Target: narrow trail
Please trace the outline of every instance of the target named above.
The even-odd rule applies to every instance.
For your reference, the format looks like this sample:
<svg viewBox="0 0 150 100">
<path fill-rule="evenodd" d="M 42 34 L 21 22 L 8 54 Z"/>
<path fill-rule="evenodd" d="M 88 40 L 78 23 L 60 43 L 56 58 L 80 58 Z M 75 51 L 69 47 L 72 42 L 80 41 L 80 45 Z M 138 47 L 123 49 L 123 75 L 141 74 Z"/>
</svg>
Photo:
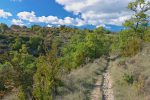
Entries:
<svg viewBox="0 0 150 100">
<path fill-rule="evenodd" d="M 103 76 L 98 76 L 103 78 L 101 79 L 102 78 L 98 78 L 95 84 L 95 86 L 91 94 L 91 100 L 114 100 L 113 90 L 112 85 L 113 83 L 112 82 L 111 75 L 109 71 L 109 67 L 112 67 L 110 66 L 111 64 L 111 60 L 109 59 L 107 63 L 106 67 L 102 75 Z"/>
<path fill-rule="evenodd" d="M 109 61 L 108 67 L 103 74 L 103 78 L 102 91 L 103 92 L 102 95 L 102 100 L 114 100 L 113 89 L 112 85 L 113 85 L 111 77 L 111 74 L 108 69 L 109 69 L 111 61 L 110 63 Z"/>
</svg>

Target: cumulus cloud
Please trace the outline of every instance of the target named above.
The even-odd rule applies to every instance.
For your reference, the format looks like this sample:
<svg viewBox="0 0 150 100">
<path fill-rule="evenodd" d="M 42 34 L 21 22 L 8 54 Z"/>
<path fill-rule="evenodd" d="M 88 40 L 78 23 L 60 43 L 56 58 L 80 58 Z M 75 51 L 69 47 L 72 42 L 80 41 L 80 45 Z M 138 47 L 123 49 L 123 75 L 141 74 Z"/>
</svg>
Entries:
<svg viewBox="0 0 150 100">
<path fill-rule="evenodd" d="M 79 0 L 57 0 L 55 1 L 62 5 L 64 5 L 65 10 L 74 12 L 76 14 L 85 10 L 85 8 L 93 5 L 97 3 L 98 3 L 99 0 L 81 0 L 83 1 Z"/>
<path fill-rule="evenodd" d="M 18 19 L 20 20 L 16 19 L 12 19 L 12 24 L 22 26 L 24 25 L 22 20 Z"/>
<path fill-rule="evenodd" d="M 90 24 L 92 25 L 99 26 L 107 24 L 117 25 L 121 26 L 123 22 L 131 17 L 132 12 L 130 12 L 127 8 L 128 3 L 134 0 L 54 0 L 61 5 L 63 5 L 65 10 L 71 12 L 73 12 L 75 14 L 81 14 L 81 17 L 84 21 L 85 19 L 86 24 Z"/>
<path fill-rule="evenodd" d="M 23 21 L 27 21 L 31 23 L 45 23 L 48 25 L 69 25 L 78 26 L 89 25 L 93 25 L 97 27 L 102 26 L 108 28 L 107 24 L 108 25 L 115 25 L 122 26 L 122 23 L 124 23 L 124 21 L 130 18 L 133 13 L 127 9 L 127 6 L 129 2 L 134 1 L 132 0 L 55 0 L 58 4 L 62 5 L 66 11 L 71 12 L 77 16 L 76 18 L 66 17 L 62 19 L 57 17 L 58 16 L 37 16 L 34 11 L 29 12 L 23 11 L 25 12 L 20 12 L 17 14 L 18 18 L 22 20 Z M 150 14 L 150 12 L 147 13 Z"/>
<path fill-rule="evenodd" d="M 63 19 L 61 19 L 56 16 L 36 16 L 35 12 L 34 11 L 30 12 L 29 12 L 23 11 L 25 12 L 19 12 L 17 15 L 19 19 L 31 22 L 38 23 L 55 24 L 53 25 L 69 25 L 80 26 L 84 25 L 85 21 L 84 23 L 84 20 L 77 18 L 66 17 Z"/>
<path fill-rule="evenodd" d="M 0 18 L 7 18 L 11 16 L 13 15 L 9 12 L 7 12 L 2 9 L 0 9 Z"/>
<path fill-rule="evenodd" d="M 19 12 L 17 15 L 19 18 L 30 22 L 38 22 L 38 20 L 35 14 L 35 12 L 31 11 L 33 12 L 29 12 L 23 11 L 25 12 Z"/>
</svg>

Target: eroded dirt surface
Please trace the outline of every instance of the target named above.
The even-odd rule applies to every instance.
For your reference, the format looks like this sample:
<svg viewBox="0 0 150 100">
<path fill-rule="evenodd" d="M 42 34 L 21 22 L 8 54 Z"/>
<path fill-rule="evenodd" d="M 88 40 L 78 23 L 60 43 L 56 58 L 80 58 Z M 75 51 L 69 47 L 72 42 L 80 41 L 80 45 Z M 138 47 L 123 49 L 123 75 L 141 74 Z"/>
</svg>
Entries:
<svg viewBox="0 0 150 100">
<path fill-rule="evenodd" d="M 105 100 L 114 100 L 113 89 L 113 83 L 111 77 L 111 73 L 109 71 L 109 67 L 111 67 L 111 61 L 108 61 L 108 66 L 107 64 L 106 68 L 103 73 L 102 76 L 99 76 L 103 78 L 101 79 L 102 78 L 98 78 L 95 84 L 95 86 L 91 94 L 91 100 L 102 100 L 100 99 Z"/>
<path fill-rule="evenodd" d="M 105 73 L 103 73 L 103 79 L 104 77 L 102 88 L 103 94 L 103 98 L 101 99 L 106 100 L 114 100 L 113 90 L 113 86 L 112 82 L 111 75 L 107 69 Z"/>
</svg>

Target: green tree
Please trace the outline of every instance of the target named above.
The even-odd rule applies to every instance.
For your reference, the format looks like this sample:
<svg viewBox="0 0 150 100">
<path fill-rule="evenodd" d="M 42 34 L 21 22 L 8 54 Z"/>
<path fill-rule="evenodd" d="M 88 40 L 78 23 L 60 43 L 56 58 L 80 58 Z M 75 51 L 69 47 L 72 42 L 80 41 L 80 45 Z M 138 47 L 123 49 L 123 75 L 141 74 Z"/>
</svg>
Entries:
<svg viewBox="0 0 150 100">
<path fill-rule="evenodd" d="M 150 26 L 146 32 L 145 31 L 144 37 L 144 41 L 146 41 L 150 42 Z"/>
<path fill-rule="evenodd" d="M 107 33 L 106 35 L 104 28 L 100 28 L 102 27 L 99 28 L 95 30 L 90 32 L 91 31 L 83 31 L 86 33 L 80 33 L 73 35 L 67 45 L 63 47 L 62 52 L 63 57 L 62 58 L 62 62 L 66 69 L 68 69 L 68 71 L 72 71 L 70 70 L 79 67 L 81 65 L 86 63 L 88 58 L 88 61 L 90 57 L 90 59 L 94 59 L 97 58 L 101 56 L 109 53 L 109 49 L 111 42 L 109 37 Z"/>
<path fill-rule="evenodd" d="M 150 9 L 150 2 L 149 2 L 145 0 L 135 0 L 135 1 L 128 4 L 128 9 L 129 9 L 134 12 L 133 16 L 128 20 L 124 23 L 124 26 L 135 31 L 133 32 L 136 33 L 132 35 L 137 35 L 141 37 L 142 39 L 144 35 L 144 31 L 147 29 L 149 21 L 148 18 L 149 18 L 148 14 L 145 13 L 148 12 Z"/>
<path fill-rule="evenodd" d="M 55 44 L 52 46 L 52 50 L 45 56 L 40 56 L 37 61 L 37 70 L 34 76 L 33 94 L 35 99 L 38 100 L 53 100 L 53 96 L 54 97 L 56 92 L 56 88 L 59 84 L 60 83 L 59 79 L 60 73 L 60 65 L 57 55 L 57 47 Z"/>
<path fill-rule="evenodd" d="M 21 30 L 21 26 L 17 25 L 12 25 L 9 27 L 13 30 Z"/>
<path fill-rule="evenodd" d="M 22 48 L 18 51 L 20 52 L 13 51 L 9 54 L 12 56 L 9 61 L 10 61 L 10 62 L 13 67 L 14 72 L 15 70 L 14 74 L 15 72 L 14 77 L 14 79 L 13 79 L 16 86 L 16 87 L 20 87 L 20 91 L 21 91 L 20 93 L 24 94 L 25 99 L 29 99 L 28 97 L 29 95 L 32 96 L 31 93 L 32 95 L 32 89 L 33 79 L 33 75 L 35 72 L 35 58 L 31 55 L 29 55 L 27 49 L 26 45 L 22 45 Z"/>
<path fill-rule="evenodd" d="M 22 42 L 21 40 L 18 36 L 15 40 L 15 42 L 12 46 L 12 49 L 15 50 L 19 51 L 20 48 L 21 50 Z"/>
<path fill-rule="evenodd" d="M 148 19 L 149 17 L 147 13 L 150 9 L 150 2 L 145 0 L 135 0 L 134 2 L 130 2 L 128 5 L 128 9 L 129 9 L 134 12 L 134 13 L 130 19 L 125 21 L 124 25 L 127 29 L 120 32 L 119 36 L 118 37 L 118 43 L 117 43 L 119 48 L 121 52 L 120 53 L 124 56 L 132 56 L 136 54 L 141 50 L 141 44 L 143 39 L 144 41 L 145 35 L 146 31 L 147 32 L 149 20 Z"/>
<path fill-rule="evenodd" d="M 37 25 L 32 25 L 31 28 L 32 31 L 36 32 L 40 30 L 41 28 L 41 26 Z"/>
<path fill-rule="evenodd" d="M 1 32 L 4 33 L 8 28 L 8 26 L 6 24 L 2 23 L 0 23 L 0 34 Z"/>
<path fill-rule="evenodd" d="M 12 67 L 10 63 L 6 61 L 7 62 L 5 62 L 1 64 L 0 62 L 0 91 L 4 91 L 8 89 L 10 88 L 8 88 L 6 89 L 7 86 L 11 84 L 8 83 L 11 83 L 13 78 L 12 75 L 13 77 L 14 72 Z M 6 85 L 6 83 L 7 83 L 7 84 Z"/>
<path fill-rule="evenodd" d="M 30 37 L 29 44 L 29 48 L 30 46 L 29 50 L 31 54 L 35 55 L 39 55 L 39 53 L 41 53 L 43 51 L 42 38 L 41 38 L 38 36 L 33 36 L 35 37 Z"/>
<path fill-rule="evenodd" d="M 102 27 L 99 27 L 95 29 L 94 32 L 100 34 L 102 34 L 106 32 L 107 34 L 106 30 Z"/>
</svg>

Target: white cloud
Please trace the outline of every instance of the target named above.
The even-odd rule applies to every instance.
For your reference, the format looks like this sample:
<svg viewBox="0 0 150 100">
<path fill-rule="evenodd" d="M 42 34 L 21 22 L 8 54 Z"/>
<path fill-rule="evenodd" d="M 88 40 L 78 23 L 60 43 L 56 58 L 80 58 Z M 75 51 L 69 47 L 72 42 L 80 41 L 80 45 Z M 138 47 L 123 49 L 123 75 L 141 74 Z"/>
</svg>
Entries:
<svg viewBox="0 0 150 100">
<path fill-rule="evenodd" d="M 128 3 L 134 0 L 54 0 L 61 5 L 63 5 L 65 10 L 71 12 L 73 12 L 75 14 L 80 14 L 82 19 L 88 24 L 98 26 L 109 24 L 118 25 L 122 25 L 123 22 L 127 19 L 129 19 L 132 13 L 127 8 Z"/>
<path fill-rule="evenodd" d="M 24 20 L 31 22 L 38 22 L 38 20 L 36 16 L 35 17 L 35 12 L 31 11 L 33 12 L 29 12 L 23 11 L 25 12 L 21 12 L 16 15 L 21 19 Z"/>
<path fill-rule="evenodd" d="M 95 4 L 98 3 L 99 0 L 81 0 L 83 1 L 79 0 L 57 0 L 55 1 L 62 5 L 64 5 L 65 10 L 69 11 L 73 11 L 75 14 L 80 12 L 84 10 L 84 8 L 86 8 L 87 7 Z"/>
<path fill-rule="evenodd" d="M 78 18 L 65 17 L 64 19 L 61 19 L 56 16 L 38 16 L 40 17 L 36 16 L 35 12 L 31 11 L 33 12 L 29 12 L 23 11 L 25 12 L 19 12 L 17 15 L 19 19 L 35 23 L 44 23 L 48 24 L 61 25 L 69 25 L 80 26 L 84 25 L 84 20 L 82 20 Z"/>
<path fill-rule="evenodd" d="M 0 18 L 7 18 L 11 16 L 13 15 L 9 12 L 7 12 L 2 9 L 0 9 Z"/>
<path fill-rule="evenodd" d="M 45 17 L 47 16 L 42 16 L 40 17 L 36 17 L 37 21 L 40 22 L 47 23 L 56 24 L 57 23 L 59 19 L 55 16 L 51 16 Z"/>
<path fill-rule="evenodd" d="M 17 14 L 18 18 L 22 20 L 23 21 L 27 21 L 31 23 L 45 23 L 48 25 L 69 25 L 78 26 L 89 25 L 93 25 L 97 27 L 102 26 L 108 28 L 107 24 L 121 26 L 124 21 L 130 18 L 132 14 L 132 12 L 127 9 L 127 6 L 129 2 L 134 1 L 132 0 L 54 0 L 58 3 L 63 6 L 66 11 L 71 12 L 79 17 L 75 17 L 77 18 L 66 17 L 62 19 L 57 17 L 58 16 L 37 16 L 34 11 L 28 12 L 24 11 Z M 150 15 L 150 12 L 149 13 Z"/>
<path fill-rule="evenodd" d="M 12 19 L 12 24 L 22 26 L 24 25 L 22 21 L 23 20 L 18 19 L 20 20 L 16 19 Z"/>
</svg>

